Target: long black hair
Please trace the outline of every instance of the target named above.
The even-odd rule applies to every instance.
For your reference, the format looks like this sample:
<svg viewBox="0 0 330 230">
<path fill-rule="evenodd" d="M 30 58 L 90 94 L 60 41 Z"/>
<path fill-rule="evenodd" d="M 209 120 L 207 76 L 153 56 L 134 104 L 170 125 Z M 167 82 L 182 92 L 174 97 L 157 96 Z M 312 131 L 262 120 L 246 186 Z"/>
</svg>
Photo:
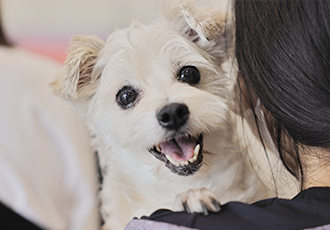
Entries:
<svg viewBox="0 0 330 230">
<path fill-rule="evenodd" d="M 235 1 L 236 41 L 235 53 L 239 70 L 238 80 L 244 83 L 251 95 L 249 100 L 253 109 L 257 101 L 252 100 L 255 96 L 270 114 L 267 116 L 270 132 L 277 145 L 282 160 L 291 173 L 303 181 L 303 172 L 299 152 L 300 146 L 312 146 L 330 148 L 330 1 L 321 1 L 317 0 L 303 1 L 294 0 L 290 1 L 266 0 L 256 1 Z"/>
</svg>

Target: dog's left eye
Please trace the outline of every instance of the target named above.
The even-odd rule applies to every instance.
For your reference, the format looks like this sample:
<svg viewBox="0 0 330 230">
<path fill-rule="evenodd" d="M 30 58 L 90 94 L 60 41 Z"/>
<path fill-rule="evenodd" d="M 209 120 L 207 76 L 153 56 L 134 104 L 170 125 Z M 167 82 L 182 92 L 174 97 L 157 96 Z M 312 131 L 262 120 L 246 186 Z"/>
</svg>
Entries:
<svg viewBox="0 0 330 230">
<path fill-rule="evenodd" d="M 195 66 L 186 66 L 182 67 L 178 74 L 179 81 L 187 83 L 191 85 L 195 85 L 199 83 L 200 79 L 200 74 L 198 70 Z"/>
<path fill-rule="evenodd" d="M 137 91 L 132 88 L 133 87 L 128 86 L 124 86 L 123 88 L 119 90 L 116 96 L 116 101 L 118 105 L 124 109 L 131 108 L 129 107 L 133 106 L 134 102 L 136 99 L 138 95 Z"/>
</svg>

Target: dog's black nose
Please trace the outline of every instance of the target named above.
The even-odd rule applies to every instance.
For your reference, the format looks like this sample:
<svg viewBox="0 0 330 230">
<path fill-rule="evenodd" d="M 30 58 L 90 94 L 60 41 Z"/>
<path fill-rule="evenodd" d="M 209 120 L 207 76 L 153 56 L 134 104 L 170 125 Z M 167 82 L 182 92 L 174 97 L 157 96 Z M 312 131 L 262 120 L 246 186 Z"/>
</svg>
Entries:
<svg viewBox="0 0 330 230">
<path fill-rule="evenodd" d="M 189 117 L 189 112 L 188 107 L 184 104 L 176 103 L 172 103 L 165 106 L 158 112 L 157 117 L 158 120 L 160 125 L 169 130 L 176 130 L 176 131 L 186 123 Z"/>
</svg>

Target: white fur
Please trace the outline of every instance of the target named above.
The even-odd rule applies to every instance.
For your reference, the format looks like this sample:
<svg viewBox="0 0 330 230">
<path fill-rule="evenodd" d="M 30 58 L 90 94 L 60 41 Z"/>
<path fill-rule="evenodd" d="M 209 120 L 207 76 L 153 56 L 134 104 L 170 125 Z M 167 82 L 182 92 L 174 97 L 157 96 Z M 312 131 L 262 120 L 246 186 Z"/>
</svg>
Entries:
<svg viewBox="0 0 330 230">
<path fill-rule="evenodd" d="M 215 193 L 219 198 L 221 203 L 234 200 L 250 202 L 260 199 L 269 195 L 254 173 L 248 162 L 244 146 L 236 137 L 236 123 L 228 108 L 230 87 L 232 84 L 224 72 L 222 65 L 228 53 L 227 47 L 231 47 L 230 26 L 225 28 L 226 13 L 222 13 L 216 9 L 201 9 L 190 4 L 180 4 L 174 1 L 164 6 L 166 18 L 147 26 L 134 22 L 131 27 L 111 34 L 105 44 L 96 37 L 88 36 L 78 36 L 73 40 L 63 73 L 53 85 L 56 93 L 73 104 L 85 116 L 93 136 L 93 146 L 98 152 L 104 180 L 100 194 L 102 215 L 105 220 L 105 229 L 123 229 L 126 223 L 135 216 L 148 215 L 160 208 L 171 208 L 177 195 L 190 189 L 204 187 Z M 173 102 L 184 103 L 189 107 L 190 117 L 184 129 L 185 133 L 194 136 L 200 133 L 204 133 L 203 164 L 199 171 L 191 176 L 180 176 L 171 172 L 163 163 L 148 152 L 149 148 L 171 137 L 173 133 L 160 126 L 155 115 L 165 105 Z M 116 94 L 122 87 L 127 85 L 139 90 L 138 102 L 132 107 L 125 110 L 119 107 L 116 102 Z M 176 80 L 177 70 L 186 65 L 197 66 L 201 74 L 201 82 L 194 87 Z"/>
</svg>

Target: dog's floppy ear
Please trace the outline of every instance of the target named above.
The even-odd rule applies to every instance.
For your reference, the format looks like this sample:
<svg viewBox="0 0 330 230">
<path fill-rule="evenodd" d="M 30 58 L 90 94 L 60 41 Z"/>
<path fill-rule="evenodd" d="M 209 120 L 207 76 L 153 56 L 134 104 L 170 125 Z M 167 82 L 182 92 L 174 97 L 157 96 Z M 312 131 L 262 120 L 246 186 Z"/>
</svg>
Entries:
<svg viewBox="0 0 330 230">
<path fill-rule="evenodd" d="M 60 97 L 68 101 L 85 100 L 94 94 L 98 84 L 99 76 L 93 72 L 96 61 L 100 51 L 104 46 L 105 43 L 99 38 L 95 36 L 89 35 L 77 35 L 71 40 L 71 44 L 68 50 L 68 54 L 65 62 L 63 71 L 51 85 L 53 85 L 54 93 Z"/>
<path fill-rule="evenodd" d="M 163 14 L 172 24 L 175 30 L 186 36 L 198 46 L 217 58 L 221 58 L 225 56 L 225 53 L 232 52 L 233 44 L 233 32 L 234 30 L 232 21 L 233 19 L 229 10 L 226 11 L 222 10 L 220 6 L 207 7 L 196 4 L 194 1 L 181 1 L 179 0 L 175 1 L 166 1 L 163 5 Z"/>
</svg>

